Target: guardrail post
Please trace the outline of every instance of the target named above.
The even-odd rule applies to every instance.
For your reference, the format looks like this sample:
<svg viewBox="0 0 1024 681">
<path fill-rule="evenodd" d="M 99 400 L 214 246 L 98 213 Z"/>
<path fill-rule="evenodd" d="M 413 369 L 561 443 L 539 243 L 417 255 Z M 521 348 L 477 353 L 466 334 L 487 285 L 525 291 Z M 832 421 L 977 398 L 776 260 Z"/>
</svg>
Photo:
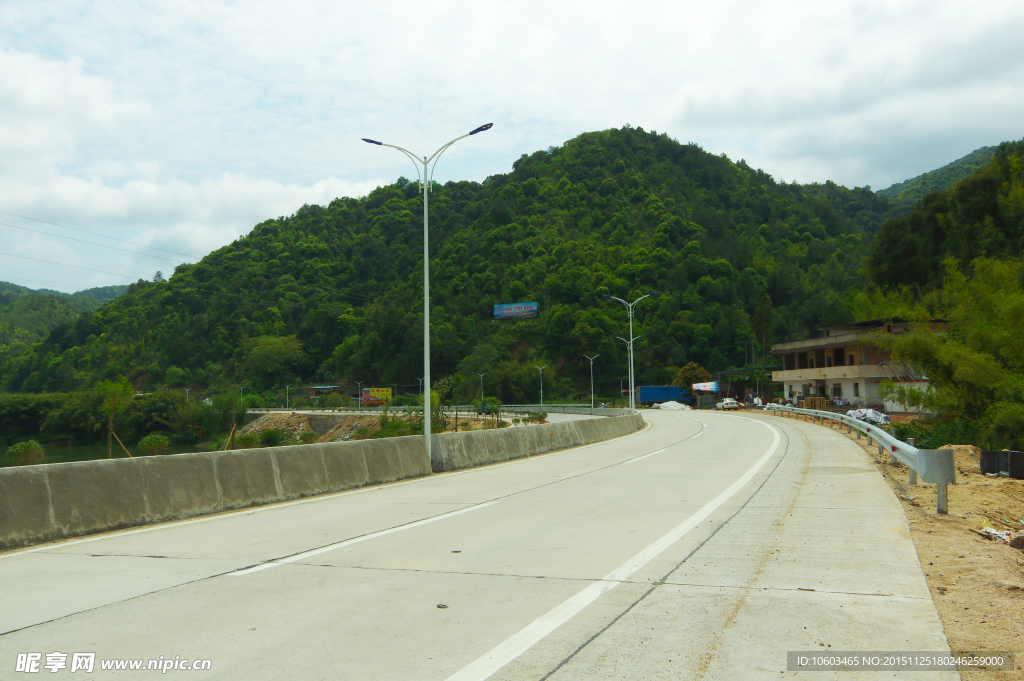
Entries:
<svg viewBox="0 0 1024 681">
<path fill-rule="evenodd" d="M 948 508 L 947 483 L 942 483 L 936 485 L 937 497 L 937 512 L 940 514 L 948 514 Z"/>
<path fill-rule="evenodd" d="M 914 485 L 918 485 L 917 472 L 913 467 L 909 467 L 909 484 Z M 912 447 L 916 447 L 916 438 L 908 438 L 907 443 Z"/>
</svg>

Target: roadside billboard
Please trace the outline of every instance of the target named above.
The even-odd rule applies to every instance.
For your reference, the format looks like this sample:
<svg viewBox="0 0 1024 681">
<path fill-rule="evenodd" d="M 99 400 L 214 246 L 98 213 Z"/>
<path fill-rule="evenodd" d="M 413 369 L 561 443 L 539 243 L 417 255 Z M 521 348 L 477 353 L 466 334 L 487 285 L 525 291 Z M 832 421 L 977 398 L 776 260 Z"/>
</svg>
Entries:
<svg viewBox="0 0 1024 681">
<path fill-rule="evenodd" d="M 694 391 L 715 392 L 719 391 L 718 390 L 718 382 L 708 382 L 704 383 L 696 383 L 691 386 Z"/>
<path fill-rule="evenodd" d="M 538 316 L 538 302 L 524 302 L 526 303 L 498 304 L 494 305 L 494 320 L 513 319 L 519 319 L 534 318 Z"/>
<path fill-rule="evenodd" d="M 364 404 L 380 403 L 392 401 L 392 388 L 362 388 L 362 400 Z"/>
</svg>

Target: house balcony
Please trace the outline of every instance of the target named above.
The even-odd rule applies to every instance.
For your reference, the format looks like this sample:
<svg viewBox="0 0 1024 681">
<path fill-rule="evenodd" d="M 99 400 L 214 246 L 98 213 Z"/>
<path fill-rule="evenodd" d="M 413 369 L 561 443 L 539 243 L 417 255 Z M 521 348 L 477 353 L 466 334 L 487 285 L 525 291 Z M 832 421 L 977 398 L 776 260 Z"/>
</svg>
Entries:
<svg viewBox="0 0 1024 681">
<path fill-rule="evenodd" d="M 860 365 L 852 365 L 777 371 L 772 372 L 773 381 L 779 382 L 825 380 L 834 380 L 847 378 L 884 379 L 892 376 L 892 369 L 880 365 L 862 364 Z"/>
</svg>

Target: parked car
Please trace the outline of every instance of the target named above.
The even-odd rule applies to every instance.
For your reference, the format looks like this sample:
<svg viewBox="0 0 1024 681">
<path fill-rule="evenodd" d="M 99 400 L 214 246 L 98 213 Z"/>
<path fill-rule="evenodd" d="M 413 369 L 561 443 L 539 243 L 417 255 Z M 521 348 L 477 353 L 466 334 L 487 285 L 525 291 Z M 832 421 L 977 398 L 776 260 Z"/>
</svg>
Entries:
<svg viewBox="0 0 1024 681">
<path fill-rule="evenodd" d="M 724 398 L 717 403 L 715 407 L 716 410 L 736 410 L 740 409 L 740 404 L 733 398 Z"/>
</svg>

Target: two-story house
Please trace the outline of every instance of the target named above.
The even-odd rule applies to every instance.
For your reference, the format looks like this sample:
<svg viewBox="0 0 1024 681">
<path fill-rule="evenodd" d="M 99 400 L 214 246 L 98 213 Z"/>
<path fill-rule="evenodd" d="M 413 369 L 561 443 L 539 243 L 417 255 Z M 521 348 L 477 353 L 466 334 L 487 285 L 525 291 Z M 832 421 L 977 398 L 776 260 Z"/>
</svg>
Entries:
<svg viewBox="0 0 1024 681">
<path fill-rule="evenodd" d="M 928 380 L 906 365 L 892 362 L 888 351 L 879 348 L 870 342 L 870 335 L 877 332 L 896 334 L 907 332 L 912 324 L 906 320 L 894 318 L 860 322 L 821 329 L 823 337 L 773 344 L 770 352 L 781 360 L 782 370 L 772 372 L 773 380 L 783 383 L 786 399 L 795 404 L 801 397 L 820 397 L 841 398 L 854 407 L 884 408 L 890 412 L 903 410 L 902 406 L 883 402 L 877 391 L 883 380 L 911 383 L 918 387 L 927 387 Z M 932 331 L 946 330 L 945 321 L 935 321 L 930 324 Z"/>
</svg>

